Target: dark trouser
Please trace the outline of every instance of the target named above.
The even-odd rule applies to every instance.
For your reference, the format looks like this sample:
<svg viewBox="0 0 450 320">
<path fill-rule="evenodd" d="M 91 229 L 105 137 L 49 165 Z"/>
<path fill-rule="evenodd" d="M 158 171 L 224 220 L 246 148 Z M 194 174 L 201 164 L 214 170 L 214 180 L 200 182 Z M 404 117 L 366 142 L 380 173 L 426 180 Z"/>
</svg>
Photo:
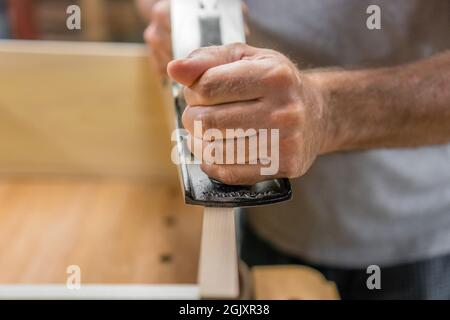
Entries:
<svg viewBox="0 0 450 320">
<path fill-rule="evenodd" d="M 450 255 L 443 256 L 421 261 L 389 267 L 381 267 L 381 290 L 368 290 L 366 283 L 369 276 L 365 269 L 348 269 L 312 264 L 304 260 L 286 254 L 274 248 L 255 233 L 247 223 L 243 223 L 243 228 L 241 237 L 241 257 L 250 267 L 260 265 L 300 264 L 312 267 L 322 272 L 327 279 L 336 283 L 342 299 L 450 299 Z"/>
</svg>

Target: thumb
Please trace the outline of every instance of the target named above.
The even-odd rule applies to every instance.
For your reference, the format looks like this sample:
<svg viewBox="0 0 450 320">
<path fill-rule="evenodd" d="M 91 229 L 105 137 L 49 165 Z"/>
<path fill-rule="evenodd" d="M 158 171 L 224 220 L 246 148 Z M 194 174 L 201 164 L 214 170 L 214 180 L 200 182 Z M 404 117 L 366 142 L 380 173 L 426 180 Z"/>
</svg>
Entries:
<svg viewBox="0 0 450 320">
<path fill-rule="evenodd" d="M 193 85 L 198 79 L 204 73 L 209 69 L 217 66 L 234 62 L 252 54 L 254 50 L 254 48 L 241 43 L 236 43 L 234 44 L 219 46 L 214 46 L 197 49 L 190 54 L 187 58 L 174 60 L 169 63 L 167 67 L 168 75 L 175 81 L 185 86 L 189 87 Z"/>
</svg>

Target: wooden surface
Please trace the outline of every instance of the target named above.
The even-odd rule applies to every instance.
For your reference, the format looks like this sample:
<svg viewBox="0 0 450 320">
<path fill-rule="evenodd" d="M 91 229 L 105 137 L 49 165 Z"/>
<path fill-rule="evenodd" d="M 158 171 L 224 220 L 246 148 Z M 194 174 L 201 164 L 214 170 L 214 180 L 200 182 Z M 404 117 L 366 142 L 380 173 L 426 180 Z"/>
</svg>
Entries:
<svg viewBox="0 0 450 320">
<path fill-rule="evenodd" d="M 292 265 L 284 266 L 260 266 L 252 268 L 254 291 L 254 298 L 258 300 L 335 300 L 340 298 L 335 284 L 326 280 L 320 272 L 309 267 Z"/>
<path fill-rule="evenodd" d="M 204 208 L 203 223 L 200 254 L 199 275 L 200 296 L 207 299 L 228 298 L 237 298 L 239 294 L 238 262 L 236 244 L 235 210 L 232 208 Z"/>
<path fill-rule="evenodd" d="M 79 290 L 68 290 L 65 285 L 0 285 L 0 300 L 91 300 L 168 300 L 195 300 L 199 299 L 199 292 L 198 285 L 194 284 L 150 285 L 132 285 L 128 284 L 114 285 L 92 285 L 88 284 L 82 285 Z"/>
<path fill-rule="evenodd" d="M 163 89 L 151 68 L 144 45 L 131 45 L 84 43 L 0 41 L 0 285 L 33 284 L 53 284 L 64 285 L 68 276 L 67 267 L 74 264 L 81 267 L 81 284 L 193 284 L 197 283 L 202 217 L 201 208 L 184 205 L 181 198 L 176 168 L 170 159 L 171 145 L 167 117 L 164 107 L 169 92 Z"/>
<path fill-rule="evenodd" d="M 176 170 L 170 160 L 171 144 L 169 131 L 163 105 L 162 88 L 149 63 L 144 45 L 56 42 L 0 41 L 0 174 L 15 175 L 68 175 L 145 177 L 177 180 Z"/>
<path fill-rule="evenodd" d="M 78 265 L 81 269 L 81 282 L 87 284 L 167 284 L 196 283 L 202 216 L 199 208 L 185 205 L 181 202 L 178 185 L 148 184 L 125 181 L 93 179 L 89 180 L 62 180 L 2 179 L 0 183 L 0 284 L 65 284 L 67 277 L 66 270 L 69 265 Z"/>
<path fill-rule="evenodd" d="M 99 41 L 106 39 L 109 33 L 107 19 L 107 3 L 103 0 L 80 0 L 80 7 L 83 13 L 82 17 L 84 21 L 84 25 L 82 29 L 86 40 L 90 40 Z"/>
</svg>

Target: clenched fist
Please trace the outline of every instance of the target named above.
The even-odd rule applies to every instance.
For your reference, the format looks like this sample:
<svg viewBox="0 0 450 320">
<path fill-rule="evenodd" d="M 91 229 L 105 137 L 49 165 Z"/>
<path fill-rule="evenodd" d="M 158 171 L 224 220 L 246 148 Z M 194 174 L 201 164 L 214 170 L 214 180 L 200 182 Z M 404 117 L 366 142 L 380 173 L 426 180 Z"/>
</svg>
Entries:
<svg viewBox="0 0 450 320">
<path fill-rule="evenodd" d="M 210 177 L 228 184 L 250 184 L 269 179 L 285 177 L 292 178 L 301 176 L 308 170 L 316 157 L 326 150 L 327 130 L 327 111 L 324 98 L 319 81 L 300 72 L 294 64 L 285 56 L 273 50 L 255 48 L 244 44 L 232 44 L 198 49 L 185 59 L 176 60 L 169 63 L 167 70 L 170 77 L 185 86 L 184 95 L 188 106 L 183 115 L 183 124 L 194 140 L 200 140 L 201 149 L 211 148 L 211 144 L 223 142 L 202 133 L 210 129 L 225 133 L 228 129 L 255 129 L 255 133 L 262 129 L 279 131 L 278 151 L 279 160 L 278 170 L 268 175 L 261 174 L 261 168 L 265 166 L 262 158 L 257 164 L 246 156 L 245 163 L 235 164 L 203 162 L 200 167 Z M 199 133 L 193 125 L 200 122 L 203 132 Z M 252 137 L 245 136 L 236 138 L 248 140 Z"/>
</svg>

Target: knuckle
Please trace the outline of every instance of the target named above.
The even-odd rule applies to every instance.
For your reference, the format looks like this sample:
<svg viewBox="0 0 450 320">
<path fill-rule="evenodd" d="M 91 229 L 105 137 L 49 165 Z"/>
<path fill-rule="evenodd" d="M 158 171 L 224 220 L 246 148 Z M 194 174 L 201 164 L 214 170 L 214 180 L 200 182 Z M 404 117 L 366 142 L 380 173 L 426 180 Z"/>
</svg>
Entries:
<svg viewBox="0 0 450 320">
<path fill-rule="evenodd" d="M 217 179 L 226 184 L 233 185 L 238 184 L 239 182 L 239 178 L 234 172 L 232 168 L 228 166 L 218 166 L 217 175 Z"/>
<path fill-rule="evenodd" d="M 296 104 L 290 108 L 290 123 L 293 127 L 298 128 L 306 123 L 305 116 L 305 111 L 303 107 L 298 104 Z"/>
<path fill-rule="evenodd" d="M 152 26 L 151 24 L 147 26 L 143 33 L 144 40 L 147 42 L 149 42 L 150 36 Z"/>
<path fill-rule="evenodd" d="M 192 126 L 193 121 L 191 120 L 192 118 L 191 112 L 190 108 L 188 108 L 183 112 L 182 117 L 182 123 L 185 129 L 192 133 L 192 132 L 193 124 Z"/>
<path fill-rule="evenodd" d="M 243 43 L 238 42 L 234 42 L 236 43 L 232 43 L 225 46 L 229 47 L 227 48 L 236 52 L 240 52 L 246 50 L 248 47 L 248 45 Z"/>
<path fill-rule="evenodd" d="M 210 177 L 219 181 L 225 184 L 233 185 L 234 184 L 238 184 L 238 179 L 232 168 L 228 166 L 224 165 L 218 165 L 202 163 L 201 165 L 201 169 Z"/>
<path fill-rule="evenodd" d="M 198 56 L 202 54 L 206 51 L 211 49 L 212 48 L 214 47 L 208 47 L 206 48 L 198 48 L 190 52 L 190 54 L 186 57 L 189 58 L 193 58 Z"/>
<path fill-rule="evenodd" d="M 213 97 L 215 92 L 217 88 L 216 82 L 210 77 L 206 74 L 204 74 L 200 79 L 195 89 L 196 91 L 202 98 L 209 99 Z"/>
<path fill-rule="evenodd" d="M 155 46 L 161 43 L 161 39 L 158 34 L 154 25 L 152 24 L 145 30 L 144 35 L 144 37 L 145 41 L 151 45 Z"/>
<path fill-rule="evenodd" d="M 273 56 L 277 57 L 281 54 L 280 53 L 273 49 L 267 48 L 263 48 L 265 49 L 262 49 L 264 53 L 268 56 L 275 57 Z"/>
<path fill-rule="evenodd" d="M 151 19 L 154 20 L 163 19 L 168 18 L 168 11 L 167 2 L 165 1 L 158 1 L 152 6 L 151 13 Z"/>
<path fill-rule="evenodd" d="M 192 89 L 191 89 L 188 87 L 183 87 L 183 95 L 185 102 L 186 100 L 187 105 L 191 105 L 191 106 L 195 104 L 195 101 L 193 101 L 192 96 Z"/>
<path fill-rule="evenodd" d="M 297 160 L 292 157 L 287 157 L 284 161 L 284 165 L 281 167 L 285 168 L 282 170 L 283 176 L 287 177 L 288 178 L 294 178 L 299 176 L 299 165 Z"/>
<path fill-rule="evenodd" d="M 292 74 L 292 70 L 290 66 L 288 64 L 284 63 L 278 63 L 272 70 L 269 74 L 269 79 L 273 84 L 277 84 L 283 86 L 285 86 L 288 82 L 289 84 Z"/>
<path fill-rule="evenodd" d="M 182 123 L 185 129 L 189 131 L 190 133 L 194 133 L 194 129 L 196 125 L 201 124 L 201 128 L 203 132 L 201 134 L 205 131 L 209 129 L 213 129 L 215 121 L 210 112 L 206 110 L 202 107 L 189 107 L 182 113 Z"/>
<path fill-rule="evenodd" d="M 301 103 L 295 102 L 289 102 L 285 107 L 285 120 L 288 126 L 298 127 L 298 125 L 304 123 L 304 110 L 302 107 Z"/>
<path fill-rule="evenodd" d="M 202 125 L 203 130 L 214 129 L 215 127 L 215 121 L 210 112 L 206 111 L 204 108 L 200 107 L 196 114 L 194 118 L 194 121 L 197 121 L 201 123 Z"/>
<path fill-rule="evenodd" d="M 251 52 L 252 47 L 244 43 L 235 42 L 237 43 L 232 43 L 225 46 L 228 51 L 232 53 L 231 54 L 234 58 L 235 59 L 239 60 L 246 55 L 246 54 Z"/>
<path fill-rule="evenodd" d="M 270 123 L 277 128 L 283 128 L 287 129 L 298 128 L 304 121 L 304 117 L 303 112 L 301 108 L 297 103 L 292 102 L 283 105 L 283 106 L 277 109 L 273 109 L 269 115 Z"/>
<path fill-rule="evenodd" d="M 217 172 L 218 170 L 218 166 L 211 163 L 207 163 L 206 161 L 202 161 L 202 162 L 200 165 L 201 170 L 209 177 L 214 179 L 219 180 L 219 177 Z"/>
</svg>

